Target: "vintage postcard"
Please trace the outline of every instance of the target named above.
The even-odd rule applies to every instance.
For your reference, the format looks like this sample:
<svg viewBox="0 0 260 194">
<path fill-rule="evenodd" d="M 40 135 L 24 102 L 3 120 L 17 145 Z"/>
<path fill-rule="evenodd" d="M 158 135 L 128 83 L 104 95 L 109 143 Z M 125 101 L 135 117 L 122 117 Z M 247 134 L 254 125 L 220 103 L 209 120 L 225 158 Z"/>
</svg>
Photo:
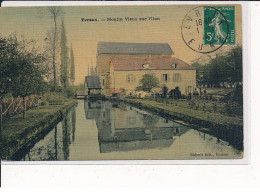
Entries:
<svg viewBox="0 0 260 194">
<path fill-rule="evenodd" d="M 50 161 L 125 160 L 180 160 L 243 159 L 245 153 L 243 115 L 242 6 L 234 4 L 216 4 L 196 5 L 189 4 L 183 5 L 82 6 L 52 7 L 8 7 L 0 9 L 0 70 L 1 155 L 3 161 Z"/>
</svg>

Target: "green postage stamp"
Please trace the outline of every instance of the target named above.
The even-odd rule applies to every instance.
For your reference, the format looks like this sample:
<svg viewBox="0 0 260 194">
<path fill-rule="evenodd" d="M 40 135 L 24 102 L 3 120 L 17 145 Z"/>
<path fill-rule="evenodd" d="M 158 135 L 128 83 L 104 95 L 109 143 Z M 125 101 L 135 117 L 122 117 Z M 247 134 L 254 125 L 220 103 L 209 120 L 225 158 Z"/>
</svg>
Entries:
<svg viewBox="0 0 260 194">
<path fill-rule="evenodd" d="M 235 6 L 200 6 L 194 8 L 188 12 L 183 21 L 182 26 L 182 33 L 183 39 L 187 45 L 193 50 L 202 53 L 209 53 L 215 51 L 224 45 L 235 45 L 236 38 L 235 29 Z"/>
<path fill-rule="evenodd" d="M 205 6 L 204 9 L 204 33 L 205 37 L 204 42 L 206 44 L 218 45 L 222 43 L 221 42 L 225 41 L 225 44 L 229 44 L 234 45 L 235 43 L 235 6 L 217 6 L 209 7 Z"/>
</svg>

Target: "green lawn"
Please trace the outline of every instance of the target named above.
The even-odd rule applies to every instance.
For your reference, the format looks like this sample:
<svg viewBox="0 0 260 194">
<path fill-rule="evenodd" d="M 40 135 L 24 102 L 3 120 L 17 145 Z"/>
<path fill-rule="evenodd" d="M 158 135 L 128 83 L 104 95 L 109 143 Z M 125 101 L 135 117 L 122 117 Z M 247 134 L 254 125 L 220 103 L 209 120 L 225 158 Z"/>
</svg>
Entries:
<svg viewBox="0 0 260 194">
<path fill-rule="evenodd" d="M 185 99 L 180 100 L 170 99 L 162 99 L 161 98 L 157 99 L 157 103 L 158 102 L 163 103 L 174 106 L 190 109 L 203 111 L 204 112 L 214 113 L 218 113 L 223 115 L 235 117 L 243 119 L 243 111 L 242 107 L 238 107 L 230 113 L 227 112 L 226 103 L 219 101 L 221 102 L 216 101 L 204 100 L 194 99 L 196 100 L 189 101 Z M 156 101 L 156 100 L 150 100 L 152 101 Z"/>
</svg>

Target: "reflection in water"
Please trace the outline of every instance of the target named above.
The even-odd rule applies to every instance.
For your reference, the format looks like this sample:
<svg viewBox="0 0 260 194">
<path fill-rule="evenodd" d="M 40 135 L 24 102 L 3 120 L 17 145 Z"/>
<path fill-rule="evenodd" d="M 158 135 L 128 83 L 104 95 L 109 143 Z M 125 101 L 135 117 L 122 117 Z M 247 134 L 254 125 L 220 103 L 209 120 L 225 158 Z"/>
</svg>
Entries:
<svg viewBox="0 0 260 194">
<path fill-rule="evenodd" d="M 68 160 L 69 156 L 69 144 L 71 143 L 70 140 L 70 129 L 69 124 L 70 120 L 68 116 L 67 115 L 63 121 L 62 120 L 63 136 L 63 145 L 62 149 L 63 147 L 64 160 Z"/>
<path fill-rule="evenodd" d="M 76 112 L 74 107 L 71 111 L 71 115 L 72 125 L 72 140 L 74 144 L 75 139 L 76 125 Z"/>
<path fill-rule="evenodd" d="M 62 121 L 56 126 L 54 128 L 51 132 L 44 137 L 44 139 L 35 144 L 35 146 L 24 156 L 23 160 L 69 160 L 69 153 L 70 149 L 71 139 L 73 140 L 73 135 L 75 139 L 76 123 L 76 114 L 75 107 L 68 112 L 68 113 Z"/>
<path fill-rule="evenodd" d="M 94 102 L 86 101 L 85 99 L 84 104 L 84 106 L 86 119 L 94 119 L 98 118 L 100 113 L 101 103 L 100 101 Z"/>
<path fill-rule="evenodd" d="M 167 147 L 171 146 L 174 140 L 174 135 L 180 133 L 180 129 L 183 133 L 189 130 L 189 128 L 165 119 L 158 116 L 136 108 L 128 106 L 124 104 L 120 103 L 112 103 L 108 101 L 104 102 L 100 101 L 91 102 L 85 101 L 85 111 L 87 119 L 95 119 L 98 130 L 98 136 L 100 152 L 103 153 L 117 151 L 126 151 L 138 149 L 149 149 L 154 148 Z"/>
<path fill-rule="evenodd" d="M 210 153 L 214 155 L 217 153 L 224 153 L 223 158 L 241 158 L 243 153 L 230 146 L 228 142 L 222 140 L 208 134 L 192 129 L 188 126 L 168 120 L 146 111 L 120 103 L 114 103 L 107 101 L 79 101 L 77 107 L 72 108 L 60 123 L 51 130 L 43 139 L 38 142 L 23 156 L 22 160 L 67 160 L 128 159 L 196 159 L 191 157 L 190 153 Z"/>
</svg>

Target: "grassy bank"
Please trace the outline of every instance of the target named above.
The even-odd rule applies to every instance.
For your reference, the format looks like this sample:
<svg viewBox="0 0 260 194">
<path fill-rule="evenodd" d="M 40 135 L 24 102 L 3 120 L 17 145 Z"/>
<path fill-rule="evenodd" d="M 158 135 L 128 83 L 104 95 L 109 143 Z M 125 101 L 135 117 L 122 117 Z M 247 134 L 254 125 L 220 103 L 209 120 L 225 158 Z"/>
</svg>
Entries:
<svg viewBox="0 0 260 194">
<path fill-rule="evenodd" d="M 171 104 L 167 104 L 145 99 L 126 99 L 125 101 L 138 107 L 146 109 L 158 113 L 162 116 L 170 118 L 176 120 L 180 120 L 193 125 L 193 127 L 206 133 L 208 133 L 225 140 L 231 144 L 238 149 L 243 150 L 243 120 L 238 117 L 232 117 L 217 113 L 205 112 L 201 110 L 196 110 L 188 108 L 178 106 Z"/>
<path fill-rule="evenodd" d="M 10 160 L 20 151 L 34 145 L 38 140 L 48 133 L 51 128 L 55 126 L 63 117 L 69 109 L 73 107 L 77 102 L 76 100 L 72 99 L 63 99 L 58 102 L 60 103 L 55 103 L 55 101 L 49 101 L 40 106 L 31 109 L 26 112 L 26 118 L 24 119 L 22 118 L 22 114 L 16 115 L 5 120 L 4 119 L 1 141 L 2 160 Z"/>
</svg>

